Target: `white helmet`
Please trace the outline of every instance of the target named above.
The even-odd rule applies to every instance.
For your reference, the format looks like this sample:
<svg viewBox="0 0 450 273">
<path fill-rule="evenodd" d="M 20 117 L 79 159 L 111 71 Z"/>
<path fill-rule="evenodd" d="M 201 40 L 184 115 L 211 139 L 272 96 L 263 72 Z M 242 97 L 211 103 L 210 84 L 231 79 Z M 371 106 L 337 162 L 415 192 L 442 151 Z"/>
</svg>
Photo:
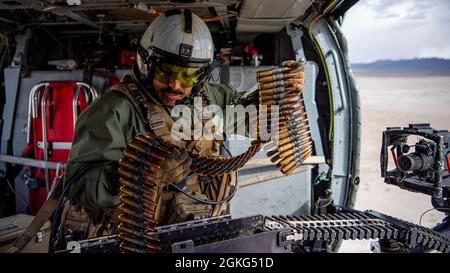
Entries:
<svg viewBox="0 0 450 273">
<path fill-rule="evenodd" d="M 185 67 L 205 67 L 205 70 L 210 72 L 213 60 L 214 52 L 213 41 L 208 27 L 201 18 L 194 14 L 189 10 L 172 9 L 157 17 L 150 25 L 141 39 L 137 59 L 137 64 L 140 71 L 143 75 L 148 76 L 151 74 L 151 70 L 154 63 L 162 61 Z"/>
</svg>

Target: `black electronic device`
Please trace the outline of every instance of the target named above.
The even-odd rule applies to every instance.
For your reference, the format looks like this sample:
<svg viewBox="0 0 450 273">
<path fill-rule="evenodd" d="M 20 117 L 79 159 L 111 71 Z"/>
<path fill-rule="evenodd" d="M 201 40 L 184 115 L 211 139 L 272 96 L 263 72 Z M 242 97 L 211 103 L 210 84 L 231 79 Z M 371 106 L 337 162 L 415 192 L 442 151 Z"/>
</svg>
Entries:
<svg viewBox="0 0 450 273">
<path fill-rule="evenodd" d="M 403 189 L 432 196 L 432 204 L 437 210 L 448 213 L 450 208 L 450 204 L 449 200 L 450 196 L 450 133 L 446 130 L 435 130 L 428 124 L 410 124 L 408 128 L 392 127 L 383 132 L 381 155 L 380 159 L 381 167 L 381 175 L 384 179 L 385 183 L 396 185 Z M 392 170 L 388 170 L 390 151 L 395 166 Z"/>
</svg>

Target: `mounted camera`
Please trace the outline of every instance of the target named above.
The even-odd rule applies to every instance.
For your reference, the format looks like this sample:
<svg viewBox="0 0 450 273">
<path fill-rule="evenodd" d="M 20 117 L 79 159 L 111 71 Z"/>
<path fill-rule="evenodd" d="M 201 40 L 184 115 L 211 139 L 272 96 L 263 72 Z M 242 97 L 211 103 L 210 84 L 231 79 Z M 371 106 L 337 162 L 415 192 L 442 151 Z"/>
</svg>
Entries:
<svg viewBox="0 0 450 273">
<path fill-rule="evenodd" d="M 400 188 L 429 195 L 432 197 L 432 203 L 435 208 L 443 212 L 447 212 L 450 207 L 450 203 L 449 199 L 450 195 L 450 151 L 449 147 L 450 139 L 450 133 L 446 130 L 436 130 L 430 127 L 430 124 L 410 124 L 409 127 L 391 127 L 383 132 L 381 155 L 380 159 L 381 167 L 381 176 L 385 178 L 385 183 L 399 186 Z M 388 171 L 389 159 L 389 151 L 391 154 L 396 168 Z"/>
</svg>

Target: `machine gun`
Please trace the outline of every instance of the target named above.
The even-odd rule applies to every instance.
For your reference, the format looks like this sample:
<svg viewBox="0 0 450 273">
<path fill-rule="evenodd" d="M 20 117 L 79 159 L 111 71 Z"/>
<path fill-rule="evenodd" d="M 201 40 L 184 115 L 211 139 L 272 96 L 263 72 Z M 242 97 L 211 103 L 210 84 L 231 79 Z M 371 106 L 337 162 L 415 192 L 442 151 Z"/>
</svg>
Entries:
<svg viewBox="0 0 450 273">
<path fill-rule="evenodd" d="M 273 253 L 312 252 L 327 251 L 320 245 L 337 240 L 356 240 L 369 239 L 392 240 L 398 241 L 401 247 L 397 251 L 407 251 L 419 246 L 450 254 L 450 243 L 449 239 L 432 230 L 416 225 L 373 211 L 359 211 L 340 208 L 336 208 L 335 212 L 330 214 L 297 216 L 293 215 L 265 217 L 261 215 L 232 219 L 230 215 L 158 227 L 156 232 L 149 235 L 158 237 L 162 252 L 183 253 Z M 68 243 L 66 249 L 58 252 L 76 252 L 80 253 L 101 252 L 108 253 L 120 251 L 119 245 L 120 241 L 115 235 Z"/>
</svg>

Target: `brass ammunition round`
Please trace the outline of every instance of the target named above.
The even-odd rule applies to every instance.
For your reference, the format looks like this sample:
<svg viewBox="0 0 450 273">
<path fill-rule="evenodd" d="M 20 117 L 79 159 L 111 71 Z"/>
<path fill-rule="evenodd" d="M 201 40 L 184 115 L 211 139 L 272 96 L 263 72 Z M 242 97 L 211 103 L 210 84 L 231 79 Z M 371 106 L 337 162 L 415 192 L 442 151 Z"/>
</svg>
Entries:
<svg viewBox="0 0 450 273">
<path fill-rule="evenodd" d="M 288 143 L 278 147 L 278 151 L 281 152 L 283 152 L 287 150 L 292 148 L 295 145 L 292 142 L 290 143 Z"/>
<path fill-rule="evenodd" d="M 158 204 L 157 200 L 154 200 L 144 199 L 144 206 L 152 209 L 150 210 L 152 210 L 156 207 L 158 206 L 157 202 Z"/>
<path fill-rule="evenodd" d="M 139 168 L 143 165 L 139 162 L 133 163 L 128 160 L 120 159 L 119 162 L 119 166 L 132 170 L 139 170 Z"/>
<path fill-rule="evenodd" d="M 141 196 L 143 198 L 147 198 L 149 199 L 154 198 L 155 194 L 156 196 L 155 190 L 148 188 L 137 189 L 133 189 L 129 188 L 130 187 L 126 185 L 122 185 L 120 188 L 120 191 L 125 194 L 129 193 L 137 196 Z"/>
<path fill-rule="evenodd" d="M 158 167 L 160 166 L 156 163 L 152 161 L 148 160 L 146 160 L 146 156 L 144 155 L 140 155 L 127 149 L 124 150 L 124 155 L 127 159 L 126 160 L 130 159 L 137 162 L 145 165 L 151 167 Z M 131 162 L 130 164 L 132 164 Z"/>
<path fill-rule="evenodd" d="M 295 161 L 296 160 L 292 161 L 280 170 L 283 171 L 281 172 L 285 173 L 293 167 L 294 167 L 296 163 Z"/>
<path fill-rule="evenodd" d="M 127 233 L 131 235 L 136 236 L 142 237 L 152 241 L 158 242 L 160 241 L 158 237 L 157 236 L 153 236 L 146 233 L 145 232 L 136 230 L 122 223 L 121 222 L 118 226 L 118 230 L 121 232 Z"/>
<path fill-rule="evenodd" d="M 165 153 L 169 153 L 172 151 L 166 147 L 156 140 L 156 139 L 152 141 L 147 138 L 143 135 L 141 134 L 137 134 L 135 138 L 144 143 L 148 145 L 156 148 Z"/>
<path fill-rule="evenodd" d="M 294 155 L 292 155 L 284 159 L 279 162 L 279 166 L 277 167 L 281 168 L 279 167 L 285 166 L 295 159 Z"/>
<path fill-rule="evenodd" d="M 144 194 L 144 202 L 151 202 L 151 204 L 157 204 L 158 202 L 158 200 L 159 196 L 157 195 L 150 195 Z"/>
<path fill-rule="evenodd" d="M 285 133 L 279 135 L 278 144 L 278 146 L 281 146 L 288 143 L 295 142 L 295 140 L 293 140 L 291 134 L 290 136 L 289 132 L 285 132 Z M 310 132 L 311 131 L 307 130 L 303 129 L 302 131 L 296 132 L 295 137 L 302 139 L 307 138 Z"/>
<path fill-rule="evenodd" d="M 269 157 L 272 157 L 273 155 L 278 154 L 278 150 L 276 149 L 274 150 L 269 151 L 265 154 Z"/>
<path fill-rule="evenodd" d="M 284 86 L 286 85 L 285 81 L 281 80 L 279 81 L 275 81 L 270 83 L 266 83 L 260 84 L 258 85 L 258 89 L 261 90 L 268 89 L 272 89 L 277 87 Z"/>
<path fill-rule="evenodd" d="M 279 129 L 279 134 L 284 133 L 286 132 L 291 134 L 292 133 L 299 132 L 299 131 L 307 129 L 309 126 L 309 124 L 303 125 L 300 123 L 293 123 L 290 122 L 286 123 L 280 124 Z"/>
<path fill-rule="evenodd" d="M 279 146 L 284 145 L 291 142 L 291 138 L 290 140 L 289 135 L 287 138 L 281 139 L 279 141 Z"/>
<path fill-rule="evenodd" d="M 307 123 L 308 122 L 308 118 L 303 118 L 301 119 L 295 120 L 291 120 L 288 122 L 292 125 L 296 126 L 296 127 L 301 124 Z"/>
<path fill-rule="evenodd" d="M 128 178 L 128 179 L 138 181 L 140 176 L 134 173 L 133 173 L 127 169 L 120 167 L 118 171 L 119 175 L 123 177 Z"/>
<path fill-rule="evenodd" d="M 266 83 L 262 83 L 258 84 L 258 87 L 259 91 L 263 91 L 269 89 L 274 89 L 278 87 L 284 86 L 284 87 L 292 85 L 299 84 L 303 85 L 304 84 L 304 80 L 303 79 L 289 78 L 283 80 L 283 79 Z"/>
<path fill-rule="evenodd" d="M 279 154 L 280 158 L 285 158 L 293 154 L 294 152 L 294 150 L 290 149 L 292 150 L 288 150 L 283 152 Z"/>
<path fill-rule="evenodd" d="M 130 151 L 131 150 L 125 149 L 123 153 L 125 157 L 127 157 L 133 160 L 138 162 L 142 162 L 142 159 L 140 159 L 138 154 Z"/>
<path fill-rule="evenodd" d="M 144 211 L 144 213 L 143 213 L 146 219 L 147 219 L 155 223 L 156 221 L 155 213 L 154 212 Z"/>
<path fill-rule="evenodd" d="M 302 112 L 295 114 L 292 115 L 292 111 L 288 113 L 291 114 L 291 116 L 287 115 L 282 117 L 281 119 L 280 117 L 280 122 L 286 122 L 284 121 L 294 120 L 300 117 L 302 117 L 308 114 L 307 113 L 306 111 Z"/>
<path fill-rule="evenodd" d="M 285 99 L 281 101 L 277 101 L 271 100 L 261 101 L 261 104 L 264 105 L 294 105 L 298 103 L 297 101 L 292 101 L 288 98 Z"/>
<path fill-rule="evenodd" d="M 289 128 L 286 126 L 282 126 L 284 127 L 280 127 L 279 132 L 279 134 L 287 132 L 289 133 Z M 309 128 L 309 125 L 301 125 L 303 126 L 299 126 L 296 131 L 298 132 L 299 131 Z"/>
<path fill-rule="evenodd" d="M 270 89 L 266 89 L 258 90 L 258 98 L 262 97 L 273 96 L 278 95 L 283 93 L 290 94 L 294 94 L 298 97 L 300 97 L 302 94 L 303 89 L 303 85 L 296 85 L 296 86 L 278 87 Z"/>
<path fill-rule="evenodd" d="M 151 180 L 146 177 L 145 178 L 144 176 L 143 181 L 145 187 L 143 188 L 148 189 L 154 189 L 156 186 L 157 188 L 158 182 L 156 178 L 151 178 Z"/>
<path fill-rule="evenodd" d="M 143 136 L 151 141 L 154 141 L 155 139 L 162 145 L 169 149 L 178 148 L 182 148 L 173 143 L 171 143 L 162 139 L 159 137 L 154 136 L 154 134 L 144 134 Z"/>
<path fill-rule="evenodd" d="M 279 140 L 283 140 L 289 137 L 289 132 L 287 131 L 281 133 L 280 132 L 278 136 Z"/>
<path fill-rule="evenodd" d="M 279 139 L 284 139 L 290 137 L 298 137 L 304 135 L 305 135 L 310 132 L 309 129 L 310 128 L 300 128 L 304 126 L 303 125 L 299 128 L 294 127 L 296 126 L 289 126 L 287 129 L 284 125 L 282 128 L 282 130 L 279 134 Z M 283 135 L 283 137 L 280 136 Z"/>
<path fill-rule="evenodd" d="M 305 158 L 309 157 L 312 153 L 312 147 L 304 151 L 300 154 L 293 154 L 281 160 L 277 165 L 279 167 L 286 166 L 293 162 L 293 163 L 298 164 L 303 162 Z"/>
<path fill-rule="evenodd" d="M 142 215 L 132 211 L 130 212 L 123 213 L 118 216 L 119 220 L 126 224 L 143 229 L 144 228 L 150 225 L 153 225 L 157 223 L 154 219 L 150 219 L 146 218 Z"/>
<path fill-rule="evenodd" d="M 129 180 L 123 177 L 120 177 L 119 180 L 119 184 L 122 185 L 126 186 L 131 189 L 135 191 L 142 191 L 143 185 L 140 183 L 136 183 Z"/>
<path fill-rule="evenodd" d="M 134 149 L 151 157 L 157 160 L 164 160 L 165 158 L 153 150 L 155 149 L 150 149 L 152 148 L 147 146 L 143 143 L 139 143 L 136 141 L 130 141 L 128 144 L 128 146 Z"/>
<path fill-rule="evenodd" d="M 297 111 L 293 109 L 299 108 L 298 107 L 291 105 L 275 105 L 277 106 L 279 111 L 289 111 L 294 112 Z M 271 111 L 272 105 L 265 105 L 266 109 L 267 107 L 267 112 Z"/>
<path fill-rule="evenodd" d="M 138 203 L 133 199 L 128 196 L 120 194 L 119 199 L 122 204 L 126 204 L 134 208 L 139 210 L 143 210 L 143 204 L 139 203 Z"/>
<path fill-rule="evenodd" d="M 283 159 L 295 154 L 295 153 L 294 149 L 298 149 L 302 148 L 305 149 L 310 147 L 311 143 L 307 143 L 303 146 L 296 146 L 294 145 L 299 145 L 295 143 L 290 143 L 285 145 L 291 146 L 287 149 L 282 151 L 277 150 L 279 149 L 272 151 L 267 155 L 270 156 L 276 155 L 280 158 Z"/>
<path fill-rule="evenodd" d="M 292 173 L 292 171 L 296 169 L 303 161 L 296 160 L 292 160 L 290 163 L 281 169 L 282 172 L 288 175 L 288 174 Z"/>
<path fill-rule="evenodd" d="M 292 172 L 297 168 L 295 166 L 291 168 L 291 169 L 283 171 L 282 172 L 287 176 L 291 174 L 292 174 Z"/>
<path fill-rule="evenodd" d="M 152 180 L 154 179 L 150 180 L 146 178 L 145 179 L 144 177 L 143 182 L 146 187 L 152 188 L 157 186 L 157 183 L 153 181 L 155 180 Z"/>
<path fill-rule="evenodd" d="M 142 169 L 142 175 L 145 179 L 149 179 L 151 181 L 155 181 L 153 182 L 157 183 L 157 179 L 156 181 L 155 178 L 159 178 L 161 176 L 159 175 L 160 169 L 159 171 L 160 167 L 159 165 L 156 169 L 155 167 L 156 170 L 152 170 L 149 168 L 145 167 L 143 171 Z"/>
<path fill-rule="evenodd" d="M 118 216 L 119 221 L 126 224 L 134 227 L 139 228 L 141 229 L 145 227 L 143 223 L 137 222 L 136 220 L 132 219 L 125 214 L 124 215 L 123 213 Z"/>
<path fill-rule="evenodd" d="M 144 216 L 140 210 L 138 211 L 133 209 L 125 204 L 120 204 L 119 206 L 119 210 L 123 213 L 129 215 L 130 215 L 137 219 L 144 219 Z"/>
<path fill-rule="evenodd" d="M 157 252 L 161 251 L 161 247 L 155 244 L 147 244 L 147 249 L 151 252 Z"/>
<path fill-rule="evenodd" d="M 296 139 L 295 139 L 288 143 L 292 143 L 293 145 L 293 147 L 302 147 L 310 143 L 310 136 L 306 135 L 300 138 Z"/>
<path fill-rule="evenodd" d="M 137 247 L 133 245 L 123 242 L 121 242 L 119 246 L 119 247 L 123 252 L 140 253 L 147 253 L 147 251 L 145 249 Z"/>
<path fill-rule="evenodd" d="M 270 159 L 272 163 L 274 163 L 278 161 L 279 159 L 280 161 L 280 157 L 278 153 L 277 155 L 273 157 Z"/>
<path fill-rule="evenodd" d="M 291 69 L 288 67 L 279 67 L 277 68 L 265 70 L 260 71 L 256 72 L 257 76 L 258 77 L 262 77 L 269 76 L 273 74 L 281 73 L 289 71 Z"/>
<path fill-rule="evenodd" d="M 121 203 L 123 203 L 128 205 L 139 210 L 146 210 L 146 209 L 151 211 L 156 209 L 157 205 L 156 202 L 152 202 L 148 200 L 142 200 L 142 198 L 137 199 L 137 200 L 131 196 L 121 194 L 119 198 Z"/>
<path fill-rule="evenodd" d="M 123 186 L 120 186 L 119 191 L 122 195 L 126 195 L 132 197 L 140 197 L 140 196 L 139 192 L 132 190 L 126 186 L 125 185 L 121 185 Z"/>
<path fill-rule="evenodd" d="M 146 248 L 146 245 L 144 240 L 139 240 L 135 238 L 129 236 L 127 233 L 122 232 L 118 234 L 119 239 L 123 241 L 127 242 L 138 247 L 145 248 Z"/>
<path fill-rule="evenodd" d="M 297 100 L 298 96 L 297 94 L 289 93 L 285 94 L 280 94 L 272 96 L 268 96 L 260 97 L 261 104 L 263 105 L 282 105 L 286 104 L 291 105 L 297 104 L 294 102 Z M 271 103 L 269 104 L 269 102 L 273 102 Z"/>
<path fill-rule="evenodd" d="M 300 72 L 295 72 L 293 73 L 275 73 L 271 75 L 267 76 L 262 76 L 257 78 L 257 82 L 260 83 L 269 83 L 274 81 L 290 79 L 296 79 L 301 80 L 303 76 L 304 79 L 304 73 Z"/>
<path fill-rule="evenodd" d="M 285 87 L 287 88 L 281 87 L 282 88 L 278 87 L 280 88 L 267 89 L 260 91 L 259 90 L 259 95 L 262 96 L 271 96 L 275 94 L 284 93 L 295 92 L 299 92 L 301 91 L 294 87 Z"/>
<path fill-rule="evenodd" d="M 281 102 L 287 99 L 294 98 L 298 96 L 297 94 L 291 93 L 284 93 L 280 94 L 270 95 L 265 96 L 261 96 L 260 98 L 262 102 L 269 101 L 279 101 Z"/>
<path fill-rule="evenodd" d="M 156 190 L 153 188 L 145 188 L 144 187 L 143 192 L 146 196 L 153 196 L 157 195 L 157 190 Z"/>
</svg>

